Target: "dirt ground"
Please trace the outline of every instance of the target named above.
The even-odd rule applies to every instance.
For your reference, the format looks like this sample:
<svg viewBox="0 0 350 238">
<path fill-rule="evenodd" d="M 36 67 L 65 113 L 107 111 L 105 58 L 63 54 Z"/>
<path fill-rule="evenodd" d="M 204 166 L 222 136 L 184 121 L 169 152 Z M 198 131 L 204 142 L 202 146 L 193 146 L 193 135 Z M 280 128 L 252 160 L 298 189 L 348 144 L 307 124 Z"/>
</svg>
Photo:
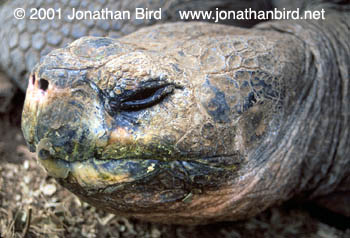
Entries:
<svg viewBox="0 0 350 238">
<path fill-rule="evenodd" d="M 18 94 L 14 102 L 15 105 L 19 105 L 6 114 L 0 114 L 0 238 L 7 237 L 100 237 L 149 237 L 153 238 L 164 237 L 199 237 L 203 238 L 228 237 L 236 238 L 243 237 L 284 237 L 327 238 L 350 237 L 350 228 L 347 219 L 340 219 L 317 212 L 318 216 L 304 206 L 288 203 L 281 206 L 272 208 L 260 215 L 247 221 L 235 222 L 227 222 L 193 227 L 153 224 L 125 218 L 99 210 L 81 201 L 75 196 L 57 184 L 53 178 L 49 177 L 36 161 L 34 154 L 30 153 L 26 147 L 20 128 L 21 101 L 24 95 Z"/>
</svg>

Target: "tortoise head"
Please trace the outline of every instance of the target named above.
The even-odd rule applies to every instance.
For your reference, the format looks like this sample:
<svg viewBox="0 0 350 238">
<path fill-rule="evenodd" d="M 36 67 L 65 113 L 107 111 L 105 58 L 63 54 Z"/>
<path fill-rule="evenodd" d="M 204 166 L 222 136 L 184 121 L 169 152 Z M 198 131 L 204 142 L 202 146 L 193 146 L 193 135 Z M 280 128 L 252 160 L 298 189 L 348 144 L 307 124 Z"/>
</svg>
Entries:
<svg viewBox="0 0 350 238">
<path fill-rule="evenodd" d="M 22 131 L 31 150 L 36 151 L 39 161 L 53 177 L 84 200 L 109 211 L 124 215 L 161 222 L 182 223 L 225 219 L 231 215 L 229 211 L 233 193 L 240 194 L 256 182 L 248 183 L 244 176 L 250 173 L 255 163 L 249 162 L 249 156 L 259 150 L 264 139 L 267 144 L 276 122 L 273 118 L 273 112 L 279 104 L 278 80 L 266 71 L 241 67 L 239 55 L 227 55 L 213 47 L 207 46 L 207 50 L 199 56 L 194 53 L 201 43 L 194 41 L 193 45 L 174 46 L 163 44 L 145 45 L 103 38 L 83 37 L 65 48 L 53 51 L 42 59 L 30 76 L 22 119 Z M 223 67 L 232 67 L 229 74 Z M 250 176 L 248 180 L 254 180 L 254 176 Z"/>
</svg>

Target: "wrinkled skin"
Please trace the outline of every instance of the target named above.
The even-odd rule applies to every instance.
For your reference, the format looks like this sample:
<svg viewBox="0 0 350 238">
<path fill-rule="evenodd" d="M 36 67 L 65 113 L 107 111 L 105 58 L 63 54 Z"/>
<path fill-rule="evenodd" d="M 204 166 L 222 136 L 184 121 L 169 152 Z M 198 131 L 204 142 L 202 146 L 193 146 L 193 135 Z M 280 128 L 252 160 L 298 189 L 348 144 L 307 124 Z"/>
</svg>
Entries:
<svg viewBox="0 0 350 238">
<path fill-rule="evenodd" d="M 218 0 L 214 1 L 210 0 L 193 1 L 175 0 L 139 0 L 135 1 L 121 0 L 104 0 L 100 1 L 84 0 L 76 0 L 72 1 L 62 0 L 51 1 L 33 0 L 4 0 L 0 2 L 0 37 L 1 41 L 0 48 L 0 70 L 3 70 L 16 84 L 24 92 L 27 87 L 27 79 L 30 72 L 42 56 L 48 54 L 51 50 L 62 47 L 83 36 L 105 36 L 117 38 L 133 32 L 142 27 L 159 23 L 179 20 L 178 10 L 205 10 L 218 8 L 222 9 L 227 8 L 231 10 L 240 9 L 247 7 L 254 9 L 266 9 L 270 4 L 263 0 Z M 71 20 L 66 17 L 71 14 L 72 7 L 82 11 L 107 9 L 111 10 L 130 11 L 132 19 L 116 20 Z M 61 9 L 61 19 L 57 17 L 53 20 L 30 20 L 28 16 L 33 15 L 30 11 L 30 8 Z M 135 8 L 146 8 L 150 10 L 155 10 L 162 9 L 162 20 L 148 19 L 135 19 L 134 14 Z M 14 18 L 13 13 L 16 8 L 22 8 L 26 9 L 26 18 L 22 20 Z M 243 24 L 250 26 L 255 21 L 248 21 Z M 234 24 L 238 22 L 230 21 L 229 24 Z"/>
<path fill-rule="evenodd" d="M 179 17 L 177 13 L 180 10 L 206 10 L 218 8 L 222 9 L 241 10 L 245 8 L 249 8 L 262 10 L 271 8 L 272 4 L 265 0 L 199 0 L 192 1 L 176 0 L 138 0 L 134 1 L 122 0 L 104 0 L 100 1 L 86 0 L 76 0 L 72 1 L 62 0 L 51 1 L 33 0 L 0 0 L 0 70 L 8 77 L 0 77 L 0 113 L 4 113 L 10 108 L 11 100 L 14 96 L 17 88 L 24 92 L 26 91 L 29 74 L 33 67 L 39 62 L 40 58 L 48 54 L 51 50 L 66 46 L 73 41 L 83 36 L 106 36 L 114 38 L 118 38 L 146 26 L 164 22 L 178 21 Z M 131 18 L 122 20 L 71 20 L 66 17 L 71 14 L 72 8 L 75 8 L 81 11 L 109 9 L 110 10 L 129 11 L 131 14 Z M 32 8 L 56 9 L 61 9 L 61 19 L 57 14 L 54 20 L 43 19 L 31 20 L 28 16 L 33 15 Z M 148 8 L 150 11 L 155 10 L 162 9 L 162 16 L 161 20 L 149 19 L 135 19 L 134 14 L 135 8 Z M 237 25 L 248 27 L 258 23 L 254 19 L 247 21 L 219 21 L 223 23 Z M 16 19 L 13 13 L 16 8 L 21 8 L 26 9 L 26 17 L 20 20 Z"/>
<path fill-rule="evenodd" d="M 36 151 L 39 160 L 46 170 L 62 184 L 84 200 L 109 211 L 146 220 L 167 223 L 192 224 L 245 218 L 256 214 L 273 204 L 297 196 L 308 198 L 320 198 L 335 192 L 349 191 L 349 184 L 346 180 L 349 174 L 349 78 L 348 14 L 328 10 L 327 21 L 315 23 L 311 21 L 267 23 L 250 30 L 204 23 L 182 23 L 162 25 L 144 29 L 119 39 L 84 37 L 62 49 L 52 51 L 36 66 L 29 78 L 22 123 L 23 133 L 32 151 Z"/>
</svg>

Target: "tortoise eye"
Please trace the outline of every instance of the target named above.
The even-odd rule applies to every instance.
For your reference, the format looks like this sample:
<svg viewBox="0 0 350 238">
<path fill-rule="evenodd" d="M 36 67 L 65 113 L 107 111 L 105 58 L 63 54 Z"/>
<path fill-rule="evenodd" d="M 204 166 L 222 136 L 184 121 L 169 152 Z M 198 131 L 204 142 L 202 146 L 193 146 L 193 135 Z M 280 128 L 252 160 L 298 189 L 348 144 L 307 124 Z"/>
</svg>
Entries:
<svg viewBox="0 0 350 238">
<path fill-rule="evenodd" d="M 147 108 L 156 104 L 163 100 L 166 96 L 172 93 L 175 87 L 174 85 L 168 84 L 166 85 L 157 85 L 154 87 L 148 87 L 140 88 L 133 92 L 128 92 L 125 96 L 121 95 L 118 97 L 111 100 L 110 103 L 111 108 L 115 110 L 130 111 L 135 111 Z"/>
<path fill-rule="evenodd" d="M 155 88 L 146 88 L 143 90 L 138 91 L 133 95 L 129 98 L 124 101 L 120 104 L 120 109 L 123 110 L 138 110 L 146 108 L 154 105 L 158 103 L 163 100 L 166 96 L 172 93 L 174 89 L 174 85 L 168 85 L 163 87 Z"/>
</svg>

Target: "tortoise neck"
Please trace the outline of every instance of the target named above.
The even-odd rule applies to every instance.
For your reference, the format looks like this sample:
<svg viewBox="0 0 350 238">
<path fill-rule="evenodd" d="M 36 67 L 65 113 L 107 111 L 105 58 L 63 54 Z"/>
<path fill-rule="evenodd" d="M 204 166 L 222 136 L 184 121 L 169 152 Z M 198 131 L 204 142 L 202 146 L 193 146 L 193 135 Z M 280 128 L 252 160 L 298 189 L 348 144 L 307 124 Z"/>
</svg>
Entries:
<svg viewBox="0 0 350 238">
<path fill-rule="evenodd" d="M 281 130 L 285 134 L 283 138 L 288 138 L 285 142 L 277 141 L 278 147 L 270 156 L 277 157 L 283 161 L 281 170 L 292 171 L 294 167 L 299 173 L 295 174 L 294 180 L 296 187 L 310 198 L 326 195 L 336 190 L 342 182 L 350 173 L 350 162 L 347 158 L 350 153 L 350 116 L 349 57 L 349 11 L 336 12 L 332 9 L 326 9 L 326 20 L 284 21 L 264 24 L 257 27 L 265 30 L 271 28 L 280 32 L 290 34 L 301 40 L 305 49 L 305 65 L 303 71 L 298 80 L 294 82 L 296 91 L 299 95 L 293 103 L 285 117 L 284 129 Z M 287 149 L 288 153 L 280 154 Z M 292 100 L 286 103 L 290 104 Z"/>
</svg>

